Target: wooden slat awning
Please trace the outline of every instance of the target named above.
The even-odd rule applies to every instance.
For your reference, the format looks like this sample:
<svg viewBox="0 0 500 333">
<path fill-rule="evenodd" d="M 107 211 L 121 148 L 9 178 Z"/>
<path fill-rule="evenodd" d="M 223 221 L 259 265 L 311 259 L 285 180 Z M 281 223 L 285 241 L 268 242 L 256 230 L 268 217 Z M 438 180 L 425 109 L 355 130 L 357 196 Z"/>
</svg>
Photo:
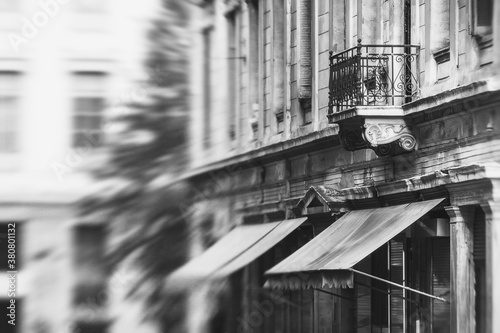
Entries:
<svg viewBox="0 0 500 333">
<path fill-rule="evenodd" d="M 353 287 L 352 268 L 359 262 L 412 224 L 445 199 L 431 200 L 381 208 L 352 211 L 347 213 L 312 240 L 301 248 L 265 273 L 268 277 L 266 287 L 292 289 L 313 287 L 318 289 L 326 285 L 338 287 Z"/>
<path fill-rule="evenodd" d="M 172 273 L 167 279 L 167 288 L 172 289 L 183 289 L 196 286 L 202 282 L 220 279 L 225 277 L 249 264 L 270 249 L 302 224 L 308 219 L 306 217 L 297 219 L 254 225 L 247 225 L 239 226 L 234 229 L 199 256 L 193 259 Z"/>
</svg>

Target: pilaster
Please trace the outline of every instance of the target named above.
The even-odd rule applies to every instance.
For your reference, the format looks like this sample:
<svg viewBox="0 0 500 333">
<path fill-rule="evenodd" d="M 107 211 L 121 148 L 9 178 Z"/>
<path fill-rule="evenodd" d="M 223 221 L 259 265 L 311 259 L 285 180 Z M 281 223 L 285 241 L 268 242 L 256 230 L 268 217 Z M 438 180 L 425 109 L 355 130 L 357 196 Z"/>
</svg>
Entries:
<svg viewBox="0 0 500 333">
<path fill-rule="evenodd" d="M 475 290 L 474 267 L 473 251 L 474 247 L 473 242 L 474 206 L 450 206 L 445 208 L 450 218 L 450 241 L 451 253 L 450 263 L 451 295 L 450 299 L 451 305 L 451 332 L 462 333 L 468 332 L 475 333 Z"/>
</svg>

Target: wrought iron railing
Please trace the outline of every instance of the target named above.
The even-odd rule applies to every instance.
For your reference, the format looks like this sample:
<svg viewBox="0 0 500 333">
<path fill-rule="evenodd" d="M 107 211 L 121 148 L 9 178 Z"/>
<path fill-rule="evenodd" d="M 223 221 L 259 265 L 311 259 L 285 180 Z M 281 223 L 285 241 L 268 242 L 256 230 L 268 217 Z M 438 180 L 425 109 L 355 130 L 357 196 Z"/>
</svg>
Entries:
<svg viewBox="0 0 500 333">
<path fill-rule="evenodd" d="M 337 54 L 330 53 L 329 108 L 329 114 L 358 106 L 383 105 L 401 105 L 415 99 L 419 92 L 419 53 L 420 47 L 416 45 L 364 45 L 360 43 L 356 46 Z"/>
</svg>

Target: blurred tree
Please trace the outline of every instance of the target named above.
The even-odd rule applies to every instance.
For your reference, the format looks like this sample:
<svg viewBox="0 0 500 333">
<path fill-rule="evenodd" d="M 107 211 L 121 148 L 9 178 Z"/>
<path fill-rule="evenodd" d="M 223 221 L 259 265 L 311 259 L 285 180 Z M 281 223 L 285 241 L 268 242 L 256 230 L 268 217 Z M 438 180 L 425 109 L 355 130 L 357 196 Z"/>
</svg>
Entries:
<svg viewBox="0 0 500 333">
<path fill-rule="evenodd" d="M 161 323 L 163 332 L 181 332 L 182 307 L 173 295 L 166 296 L 164 283 L 166 275 L 186 260 L 186 244 L 187 230 L 179 207 L 187 197 L 188 187 L 186 183 L 176 180 L 186 165 L 186 132 L 188 116 L 188 87 L 187 83 L 188 65 L 187 59 L 188 39 L 187 27 L 188 11 L 184 0 L 162 0 L 162 8 L 149 33 L 150 47 L 145 66 L 149 79 L 139 90 L 141 98 L 126 105 L 127 112 L 118 113 L 109 124 L 112 133 L 98 156 L 104 156 L 104 162 L 94 163 L 90 170 L 98 181 L 98 190 L 83 199 L 80 206 L 83 218 L 109 221 L 110 235 L 110 261 L 112 268 L 130 260 L 142 276 L 129 291 L 129 297 L 144 297 L 147 317 Z"/>
</svg>

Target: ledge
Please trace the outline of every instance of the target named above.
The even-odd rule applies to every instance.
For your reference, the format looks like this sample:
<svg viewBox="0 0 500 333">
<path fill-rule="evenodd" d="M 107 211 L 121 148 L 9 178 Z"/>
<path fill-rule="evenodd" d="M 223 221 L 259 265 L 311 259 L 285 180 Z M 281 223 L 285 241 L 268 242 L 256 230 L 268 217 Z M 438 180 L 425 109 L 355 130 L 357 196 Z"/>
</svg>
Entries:
<svg viewBox="0 0 500 333">
<path fill-rule="evenodd" d="M 184 175 L 181 176 L 179 180 L 184 180 L 201 175 L 208 172 L 231 167 L 231 170 L 235 170 L 234 165 L 245 165 L 259 164 L 259 161 L 254 160 L 268 159 L 270 160 L 284 154 L 290 153 L 295 150 L 300 149 L 307 150 L 309 145 L 316 145 L 324 142 L 328 143 L 333 139 L 332 137 L 338 135 L 338 126 L 331 126 L 324 129 L 307 134 L 303 136 L 272 144 L 246 152 L 212 163 L 194 169 Z"/>
<path fill-rule="evenodd" d="M 350 109 L 338 112 L 333 113 L 328 115 L 330 122 L 337 122 L 345 120 L 356 117 L 400 117 L 404 116 L 404 112 L 401 106 L 358 106 Z"/>
<path fill-rule="evenodd" d="M 432 173 L 377 185 L 363 186 L 358 186 L 350 188 L 341 189 L 347 200 L 359 200 L 366 199 L 410 192 L 414 192 L 431 189 L 439 186 L 463 183 L 470 181 L 475 181 L 487 179 L 493 179 L 500 178 L 500 165 L 496 163 L 481 165 L 475 164 L 455 167 L 439 170 Z"/>
<path fill-rule="evenodd" d="M 489 80 L 487 81 L 479 81 L 442 92 L 432 96 L 424 97 L 403 105 L 402 108 L 404 112 L 405 116 L 410 116 L 413 114 L 423 111 L 433 111 L 437 109 L 444 109 L 447 104 L 451 104 L 455 102 L 460 102 L 469 98 L 478 98 L 480 103 L 488 100 L 492 97 L 491 93 L 500 91 L 500 82 L 497 80 Z M 460 108 L 455 111 L 462 111 Z"/>
</svg>

